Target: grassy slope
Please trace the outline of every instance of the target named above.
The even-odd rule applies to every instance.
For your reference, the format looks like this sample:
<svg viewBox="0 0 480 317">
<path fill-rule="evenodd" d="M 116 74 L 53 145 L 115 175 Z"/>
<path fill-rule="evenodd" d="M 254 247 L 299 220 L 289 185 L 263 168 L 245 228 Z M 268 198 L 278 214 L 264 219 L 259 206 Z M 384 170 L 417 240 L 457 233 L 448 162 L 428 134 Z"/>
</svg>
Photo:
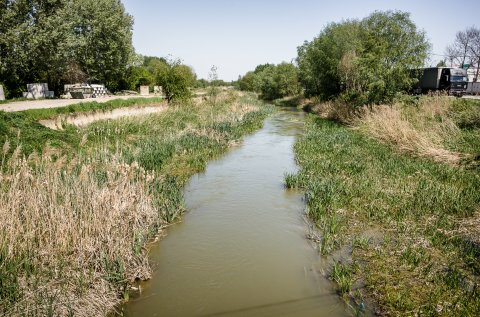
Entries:
<svg viewBox="0 0 480 317">
<path fill-rule="evenodd" d="M 144 106 L 163 103 L 166 101 L 160 97 L 147 98 L 139 97 L 133 97 L 128 99 L 116 99 L 102 103 L 99 103 L 95 101 L 84 102 L 63 107 L 39 109 L 34 109 L 23 111 L 26 116 L 35 120 L 44 119 L 49 119 L 54 118 L 60 115 L 88 112 L 97 111 L 107 111 L 123 107 L 140 106 Z"/>
<path fill-rule="evenodd" d="M 181 190 L 187 179 L 193 174 L 204 169 L 208 160 L 224 152 L 243 135 L 260 127 L 264 119 L 273 109 L 248 96 L 239 98 L 230 93 L 220 99 L 216 105 L 205 103 L 173 106 L 163 113 L 142 117 L 99 122 L 80 130 L 72 128 L 62 131 L 52 131 L 37 124 L 29 114 L 2 114 L 2 128 L 12 142 L 3 148 L 7 158 L 0 174 L 6 181 L 2 187 L 0 214 L 10 219 L 0 229 L 0 314 L 19 315 L 67 315 L 71 313 L 81 316 L 100 315 L 117 303 L 111 295 L 127 289 L 129 281 L 148 276 L 148 263 L 144 246 L 155 235 L 164 223 L 175 220 L 183 211 Z M 21 144 L 24 151 L 42 150 L 53 154 L 46 154 L 39 160 L 35 156 L 22 163 L 14 152 L 14 159 L 7 160 L 13 150 L 12 143 Z M 118 213 L 125 208 L 135 213 L 127 217 Z M 56 146 L 54 150 L 44 146 L 45 140 Z M 29 225 L 23 227 L 21 220 L 28 216 Z M 157 219 L 151 219 L 151 210 L 155 210 Z M 17 140 L 16 135 L 17 128 L 23 130 Z M 24 206 L 28 212 L 23 212 L 17 206 Z M 136 209 L 143 210 L 144 214 L 135 214 Z M 9 191 L 15 184 L 16 194 Z M 62 230 L 62 223 L 70 224 Z M 68 157 L 56 159 L 66 153 Z M 101 220 L 112 212 L 112 216 Z"/>
<path fill-rule="evenodd" d="M 104 103 L 92 102 L 86 102 L 59 108 L 36 109 L 19 112 L 6 112 L 0 111 L 0 144 L 4 144 L 8 139 L 12 152 L 20 143 L 24 153 L 29 154 L 33 151 L 41 152 L 47 142 L 56 147 L 61 148 L 69 152 L 77 149 L 81 138 L 76 129 L 71 127 L 63 131 L 55 131 L 41 125 L 37 121 L 41 119 L 50 119 L 62 115 L 77 113 L 97 111 L 107 111 L 123 107 L 142 106 L 163 103 L 163 98 L 132 98 L 125 100 L 120 99 L 109 101 Z"/>
<path fill-rule="evenodd" d="M 476 237 L 479 229 L 474 216 L 480 205 L 480 173 L 476 170 L 468 170 L 436 163 L 428 159 L 414 158 L 339 124 L 311 115 L 307 119 L 306 135 L 297 142 L 295 149 L 298 162 L 301 167 L 299 174 L 286 176 L 287 185 L 303 187 L 306 191 L 307 211 L 320 230 L 319 246 L 323 254 L 331 254 L 336 250 L 349 255 L 333 265 L 331 275 L 346 298 L 354 298 L 358 305 L 363 302 L 362 293 L 373 301 L 375 311 L 385 315 L 422 315 L 475 316 L 480 314 L 480 291 L 479 287 L 480 265 L 480 248 Z M 474 141 L 463 146 L 471 151 L 479 153 Z M 479 133 L 470 129 L 466 134 Z M 361 292 L 354 291 L 360 286 Z"/>
</svg>

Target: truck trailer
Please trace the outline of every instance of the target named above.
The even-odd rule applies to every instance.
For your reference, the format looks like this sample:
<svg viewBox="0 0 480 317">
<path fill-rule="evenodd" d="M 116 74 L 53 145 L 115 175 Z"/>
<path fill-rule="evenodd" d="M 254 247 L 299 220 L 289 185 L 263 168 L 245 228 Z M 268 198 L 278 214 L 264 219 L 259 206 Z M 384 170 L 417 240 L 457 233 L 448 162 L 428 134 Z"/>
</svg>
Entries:
<svg viewBox="0 0 480 317">
<path fill-rule="evenodd" d="M 426 68 L 414 70 L 414 75 L 417 80 L 414 89 L 415 93 L 427 93 L 433 91 L 446 91 L 448 94 L 460 96 L 465 94 L 467 90 L 468 79 L 466 69 L 443 67 L 434 67 L 432 68 Z"/>
</svg>

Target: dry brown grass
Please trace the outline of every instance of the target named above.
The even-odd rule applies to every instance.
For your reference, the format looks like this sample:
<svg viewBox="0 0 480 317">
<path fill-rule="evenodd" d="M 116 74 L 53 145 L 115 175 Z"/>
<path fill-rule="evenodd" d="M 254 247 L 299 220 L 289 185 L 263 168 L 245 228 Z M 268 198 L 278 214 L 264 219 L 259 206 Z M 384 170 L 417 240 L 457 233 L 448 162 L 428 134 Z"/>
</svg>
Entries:
<svg viewBox="0 0 480 317">
<path fill-rule="evenodd" d="M 328 102 L 317 103 L 312 106 L 311 109 L 312 112 L 317 114 L 321 117 L 325 119 L 332 120 L 346 124 L 351 124 L 353 120 L 357 118 L 359 114 L 358 111 L 354 111 L 349 105 L 343 102 L 339 101 L 326 101 Z"/>
<path fill-rule="evenodd" d="M 149 237 L 152 229 L 160 226 L 158 214 L 152 203 L 148 188 L 155 179 L 154 173 L 147 173 L 135 163 L 131 165 L 120 163 L 117 157 L 101 153 L 91 159 L 79 158 L 68 161 L 64 157 L 56 158 L 56 150 L 48 149 L 40 155 L 33 154 L 28 158 L 23 158 L 19 147 L 10 159 L 3 158 L 0 175 L 0 251 L 1 258 L 0 271 L 2 279 L 15 274 L 17 281 L 11 285 L 13 291 L 0 302 L 0 312 L 6 315 L 49 316 L 87 316 L 106 315 L 118 302 L 118 279 L 148 278 L 150 273 L 146 252 L 142 248 L 145 239 Z M 3 149 L 5 154 L 9 146 L 5 144 Z"/>
<path fill-rule="evenodd" d="M 448 98 L 439 96 L 424 99 L 417 108 L 396 104 L 389 106 L 376 106 L 371 109 L 363 109 L 362 115 L 353 120 L 353 126 L 360 131 L 385 143 L 389 144 L 402 151 L 405 151 L 417 156 L 430 158 L 435 161 L 455 165 L 459 164 L 464 156 L 460 153 L 451 151 L 445 148 L 447 143 L 458 139 L 460 134 L 460 130 L 453 121 L 447 115 L 450 103 Z"/>
</svg>

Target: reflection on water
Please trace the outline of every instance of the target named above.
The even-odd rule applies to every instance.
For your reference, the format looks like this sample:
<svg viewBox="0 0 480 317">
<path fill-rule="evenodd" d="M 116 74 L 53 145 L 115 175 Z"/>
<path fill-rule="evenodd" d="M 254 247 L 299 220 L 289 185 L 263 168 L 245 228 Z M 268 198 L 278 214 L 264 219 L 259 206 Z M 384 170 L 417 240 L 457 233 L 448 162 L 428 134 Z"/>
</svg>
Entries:
<svg viewBox="0 0 480 317">
<path fill-rule="evenodd" d="M 141 296 L 130 301 L 125 308 L 126 316 L 347 316 L 344 306 L 333 291 L 331 283 L 318 274 L 320 258 L 305 238 L 307 226 L 303 218 L 304 205 L 300 193 L 283 189 L 283 174 L 296 171 L 292 149 L 296 135 L 302 131 L 303 123 L 302 113 L 294 111 L 282 111 L 266 121 L 263 129 L 251 136 L 245 138 L 242 146 L 233 150 L 222 158 L 209 164 L 205 173 L 194 176 L 184 191 L 188 211 L 182 223 L 169 227 L 167 236 L 152 250 L 150 260 L 156 268 L 151 280 L 142 284 L 143 291 Z"/>
</svg>

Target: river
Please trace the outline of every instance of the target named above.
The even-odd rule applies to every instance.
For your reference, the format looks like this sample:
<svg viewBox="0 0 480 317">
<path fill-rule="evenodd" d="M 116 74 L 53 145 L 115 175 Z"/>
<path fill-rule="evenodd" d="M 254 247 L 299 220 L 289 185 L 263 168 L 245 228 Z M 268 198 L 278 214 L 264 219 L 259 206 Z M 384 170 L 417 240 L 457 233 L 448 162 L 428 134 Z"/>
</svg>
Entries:
<svg viewBox="0 0 480 317">
<path fill-rule="evenodd" d="M 303 112 L 285 109 L 280 111 L 266 120 L 262 129 L 244 139 L 242 144 L 217 160 L 210 162 L 205 172 L 193 177 L 185 189 L 186 213 L 182 222 L 169 227 L 166 236 L 151 249 L 150 260 L 154 267 L 152 280 L 142 283 L 142 295 L 131 299 L 124 309 L 124 316 L 349 316 L 345 306 L 334 291 L 333 284 L 320 274 L 322 259 L 306 238 L 308 224 L 304 218 L 304 205 L 301 192 L 285 189 L 283 180 L 285 172 L 295 172 L 297 168 L 294 159 L 293 146 L 296 136 L 303 131 Z"/>
</svg>

